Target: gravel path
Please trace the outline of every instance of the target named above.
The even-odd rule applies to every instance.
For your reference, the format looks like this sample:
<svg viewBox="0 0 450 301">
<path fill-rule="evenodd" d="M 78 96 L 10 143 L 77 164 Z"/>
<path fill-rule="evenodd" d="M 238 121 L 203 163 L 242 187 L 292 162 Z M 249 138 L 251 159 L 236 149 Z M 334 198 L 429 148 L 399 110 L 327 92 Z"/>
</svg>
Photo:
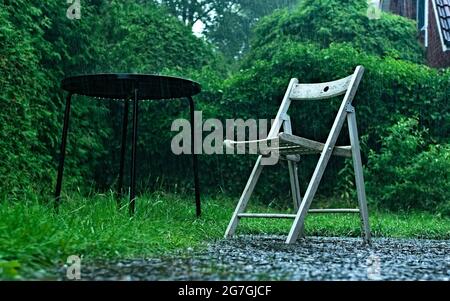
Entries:
<svg viewBox="0 0 450 301">
<path fill-rule="evenodd" d="M 142 260 L 131 260 L 112 263 L 100 263 L 95 266 L 82 266 L 82 280 L 89 280 L 446 280 L 450 280 L 450 241 L 415 240 L 407 239 L 374 239 L 371 247 L 363 246 L 361 239 L 351 238 L 327 238 L 311 237 L 300 240 L 294 245 L 284 245 L 284 237 L 244 236 L 233 240 L 216 242 L 203 251 L 199 252 L 188 251 L 171 257 Z"/>
</svg>

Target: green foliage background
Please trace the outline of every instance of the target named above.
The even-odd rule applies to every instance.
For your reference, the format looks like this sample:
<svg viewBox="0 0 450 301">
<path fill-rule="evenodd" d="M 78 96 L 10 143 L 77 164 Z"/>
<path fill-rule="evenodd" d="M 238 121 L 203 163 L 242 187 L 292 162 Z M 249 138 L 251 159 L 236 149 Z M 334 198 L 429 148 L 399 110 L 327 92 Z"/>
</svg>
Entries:
<svg viewBox="0 0 450 301">
<path fill-rule="evenodd" d="M 192 35 L 191 31 L 162 9 L 151 3 L 143 4 L 138 1 L 91 1 L 89 5 L 83 4 L 82 10 L 83 14 L 81 20 L 69 20 L 66 16 L 67 7 L 58 1 L 2 1 L 0 5 L 1 73 L 1 140 L 0 148 L 2 155 L 0 169 L 1 193 L 20 198 L 33 187 L 47 194 L 52 186 L 59 143 L 64 102 L 63 93 L 59 87 L 61 79 L 71 75 L 98 72 L 134 72 L 157 73 L 164 69 L 183 70 L 186 74 L 192 69 L 201 69 L 214 59 L 215 55 L 209 45 Z M 77 97 L 73 105 L 70 128 L 65 184 L 69 187 L 85 187 L 90 182 L 103 189 L 112 184 L 115 178 L 121 115 L 121 104 L 113 101 L 96 102 L 83 97 Z M 152 106 L 142 106 L 142 136 L 158 133 L 159 120 L 153 121 L 161 110 L 185 111 L 185 107 L 178 103 L 174 106 L 159 104 Z M 164 125 L 170 122 L 170 112 L 166 112 L 168 117 Z M 148 144 L 144 138 L 141 146 Z M 152 139 L 157 144 L 162 142 Z"/>
<path fill-rule="evenodd" d="M 424 50 L 418 41 L 415 22 L 385 13 L 380 20 L 368 20 L 366 0 L 302 0 L 295 8 L 281 9 L 262 19 L 252 29 L 251 44 L 241 60 L 229 63 L 239 47 L 235 45 L 229 54 L 225 50 L 230 33 L 218 33 L 221 24 L 212 27 L 204 39 L 195 37 L 192 32 L 173 12 L 151 1 L 83 1 L 81 20 L 70 20 L 65 16 L 67 7 L 56 0 L 43 1 L 1 0 L 0 9 L 0 196 L 22 201 L 35 192 L 51 199 L 55 177 L 65 96 L 58 85 L 65 76 L 97 72 L 127 72 L 160 73 L 189 77 L 202 83 L 203 91 L 196 99 L 197 108 L 203 111 L 203 118 L 259 118 L 273 118 L 290 77 L 296 77 L 302 82 L 321 82 L 351 75 L 356 65 L 365 65 L 366 72 L 355 102 L 367 174 L 369 195 L 374 205 L 394 210 L 423 209 L 448 215 L 450 206 L 449 171 L 449 110 L 450 70 L 433 70 L 424 65 Z M 64 186 L 65 191 L 102 191 L 113 188 L 117 177 L 122 108 L 122 103 L 77 97 L 73 104 Z M 163 189 L 175 192 L 191 192 L 192 186 L 189 156 L 174 156 L 170 150 L 171 124 L 174 119 L 188 117 L 187 103 L 183 100 L 167 102 L 148 102 L 140 106 L 139 175 L 141 191 Z M 238 156 L 201 156 L 201 180 L 203 193 L 239 195 L 256 158 Z M 293 105 L 290 114 L 293 120 L 294 133 L 310 138 L 324 141 L 332 123 L 338 100 L 327 102 L 300 102 Z M 321 186 L 320 195 L 330 197 L 339 197 L 347 202 L 352 197 L 351 170 L 346 162 L 333 159 Z M 270 167 L 257 190 L 262 199 L 271 200 L 275 198 L 289 202 L 289 189 L 286 167 Z M 302 159 L 300 175 L 304 192 L 317 157 Z M 338 143 L 347 144 L 349 139 L 343 134 Z M 229 21 L 244 16 L 238 14 L 221 25 L 236 23 Z M 268 13 L 254 13 L 260 16 Z"/>
</svg>

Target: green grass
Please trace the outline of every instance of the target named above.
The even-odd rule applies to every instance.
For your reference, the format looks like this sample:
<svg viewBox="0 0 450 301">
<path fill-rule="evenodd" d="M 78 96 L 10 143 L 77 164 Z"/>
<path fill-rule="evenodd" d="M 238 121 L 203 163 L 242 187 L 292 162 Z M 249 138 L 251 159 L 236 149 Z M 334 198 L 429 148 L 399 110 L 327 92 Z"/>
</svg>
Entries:
<svg viewBox="0 0 450 301">
<path fill-rule="evenodd" d="M 59 214 L 54 214 L 51 206 L 46 206 L 34 201 L 15 203 L 4 201 L 0 203 L 0 278 L 14 277 L 31 275 L 34 270 L 62 266 L 69 255 L 80 255 L 85 260 L 124 258 L 136 258 L 154 256 L 188 248 L 201 248 L 205 242 L 221 238 L 234 208 L 236 200 L 222 197 L 208 198 L 203 201 L 203 215 L 201 219 L 195 219 L 193 202 L 191 198 L 156 193 L 139 198 L 137 215 L 130 219 L 126 206 L 118 210 L 114 198 L 110 195 L 98 195 L 88 199 L 80 197 L 66 198 Z M 425 213 L 396 214 L 383 212 L 371 212 L 371 223 L 373 236 L 403 237 L 437 239 L 450 239 L 450 219 L 442 218 Z M 356 215 L 342 215 L 309 215 L 306 224 L 306 235 L 343 236 L 360 236 L 359 220 Z M 287 235 L 291 221 L 280 220 L 243 220 L 238 233 L 273 234 Z M 251 209 L 265 212 L 272 211 L 255 207 Z"/>
</svg>

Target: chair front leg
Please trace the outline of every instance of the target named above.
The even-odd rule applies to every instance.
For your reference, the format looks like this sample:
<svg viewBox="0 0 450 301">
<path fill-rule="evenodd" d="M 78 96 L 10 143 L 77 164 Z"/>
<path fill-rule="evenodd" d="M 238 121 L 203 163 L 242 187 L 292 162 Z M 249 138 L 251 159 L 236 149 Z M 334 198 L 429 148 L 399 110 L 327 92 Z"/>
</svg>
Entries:
<svg viewBox="0 0 450 301">
<path fill-rule="evenodd" d="M 251 195 L 261 174 L 263 167 L 261 163 L 262 158 L 261 154 L 258 158 L 250 176 L 242 194 L 234 212 L 229 224 L 225 233 L 225 238 L 229 238 L 233 236 L 235 232 L 239 222 L 239 214 L 244 213 Z"/>
<path fill-rule="evenodd" d="M 350 140 L 352 148 L 352 153 L 353 163 L 355 175 L 355 181 L 360 212 L 361 222 L 364 234 L 364 242 L 370 244 L 371 242 L 371 236 L 368 211 L 365 188 L 362 165 L 359 140 L 356 121 L 355 112 L 353 108 L 353 111 L 348 113 L 347 117 L 349 132 Z"/>
</svg>

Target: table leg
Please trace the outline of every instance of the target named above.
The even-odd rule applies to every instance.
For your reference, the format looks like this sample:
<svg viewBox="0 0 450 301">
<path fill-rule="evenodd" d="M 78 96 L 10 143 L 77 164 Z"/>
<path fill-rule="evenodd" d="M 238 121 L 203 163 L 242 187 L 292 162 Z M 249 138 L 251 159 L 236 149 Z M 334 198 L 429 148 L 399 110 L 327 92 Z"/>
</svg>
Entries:
<svg viewBox="0 0 450 301">
<path fill-rule="evenodd" d="M 60 148 L 60 154 L 59 163 L 55 193 L 55 198 L 54 209 L 58 212 L 61 199 L 61 195 L 62 183 L 64 167 L 66 147 L 67 138 L 69 122 L 71 103 L 72 94 L 71 93 L 67 96 L 64 116 L 64 120 L 62 136 Z"/>
<path fill-rule="evenodd" d="M 135 211 L 135 206 L 136 192 L 135 188 L 136 184 L 136 165 L 137 143 L 137 137 L 138 115 L 138 91 L 136 88 L 135 92 L 135 96 L 133 102 L 133 126 L 132 141 L 131 174 L 130 200 L 129 211 L 130 215 L 134 215 Z"/>
<path fill-rule="evenodd" d="M 195 154 L 195 117 L 194 119 L 195 113 L 195 107 L 194 102 L 192 97 L 188 97 L 189 102 L 190 106 L 190 110 L 191 132 L 191 152 L 193 164 L 194 180 L 195 190 L 196 212 L 196 216 L 199 217 L 201 216 L 201 209 L 200 188 L 198 172 L 198 163 L 197 154 Z"/>
<path fill-rule="evenodd" d="M 126 145 L 127 140 L 128 122 L 129 105 L 129 101 L 127 98 L 125 101 L 123 115 L 122 139 L 121 143 L 120 164 L 118 183 L 118 197 L 117 202 L 119 207 L 120 205 L 121 199 L 123 196 L 123 185 L 124 167 L 125 163 Z"/>
</svg>

